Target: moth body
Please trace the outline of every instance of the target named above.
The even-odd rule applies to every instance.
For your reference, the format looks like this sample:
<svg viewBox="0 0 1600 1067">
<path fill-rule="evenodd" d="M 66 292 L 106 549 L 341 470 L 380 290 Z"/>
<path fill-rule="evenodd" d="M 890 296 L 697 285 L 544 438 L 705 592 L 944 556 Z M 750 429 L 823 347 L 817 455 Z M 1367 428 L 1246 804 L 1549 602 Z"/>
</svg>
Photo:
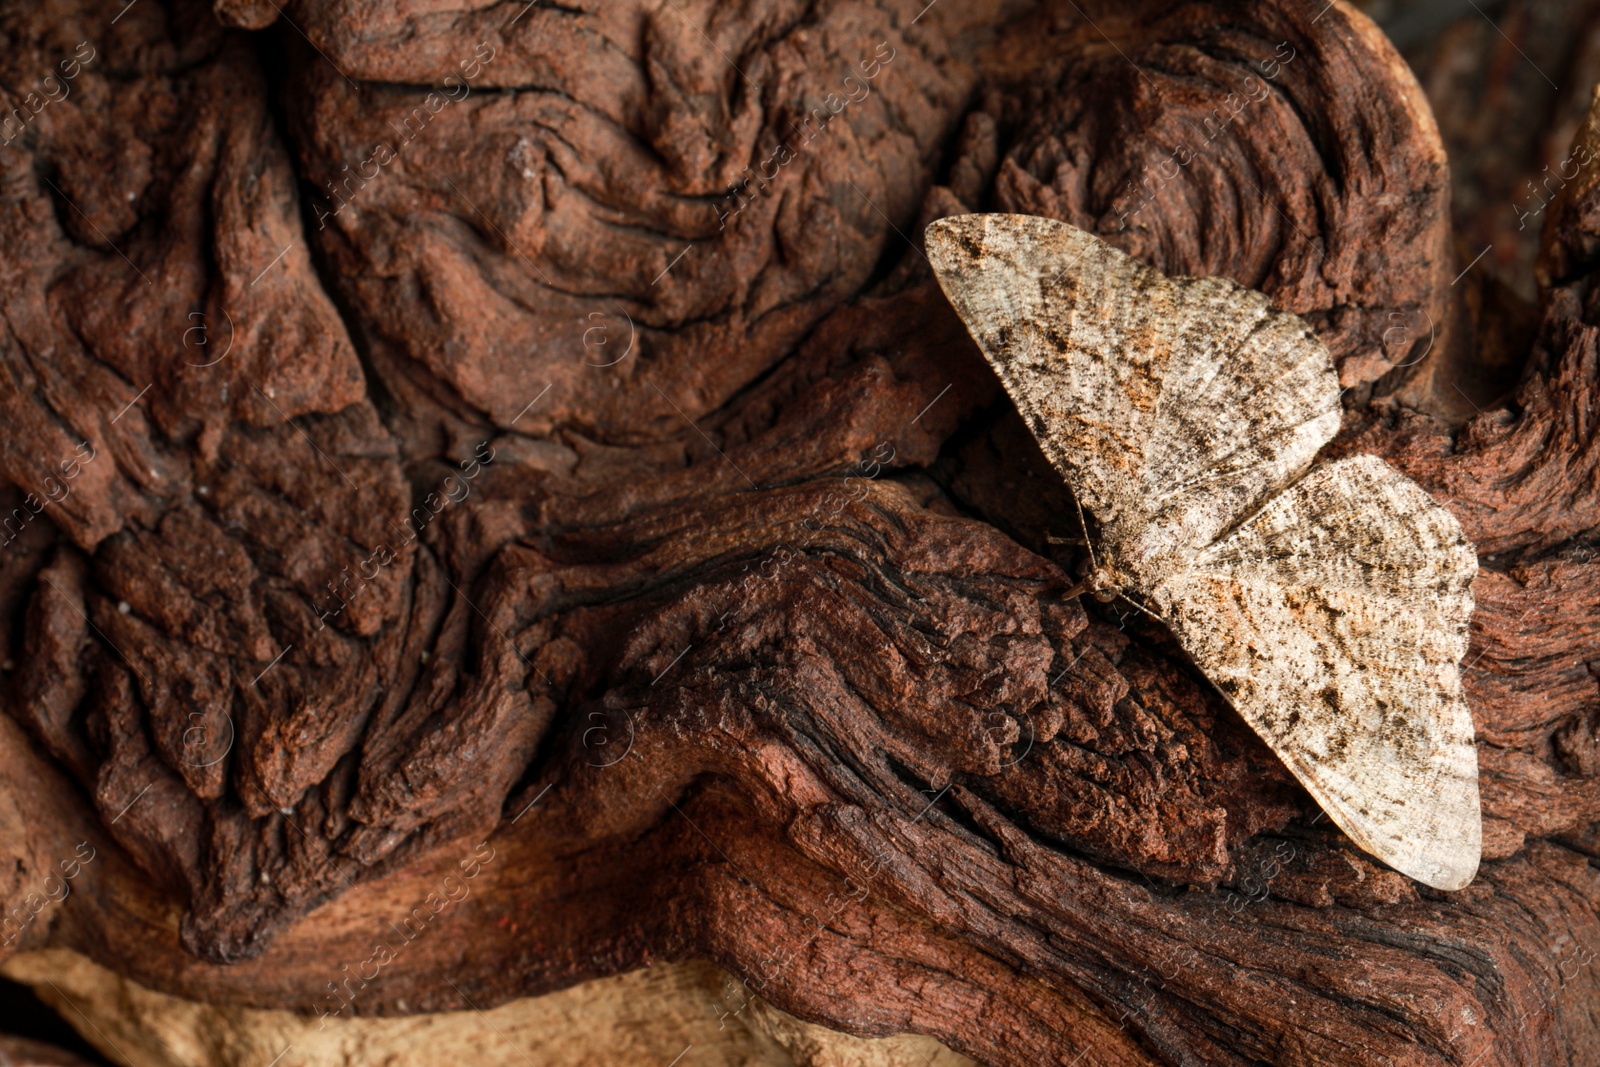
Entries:
<svg viewBox="0 0 1600 1067">
<path fill-rule="evenodd" d="M 1049 459 L 1095 524 L 1083 530 L 1093 561 L 1079 590 L 1105 602 L 1122 596 L 1162 619 L 1194 662 L 1355 844 L 1430 887 L 1455 890 L 1469 883 L 1478 867 L 1482 833 L 1473 727 L 1460 682 L 1477 558 L 1454 516 L 1379 457 L 1357 455 L 1318 464 L 1315 455 L 1340 429 L 1340 391 L 1331 356 L 1306 323 L 1226 278 L 1168 278 L 1071 225 L 1028 216 L 969 215 L 935 221 L 927 229 L 927 253 L 942 286 Z"/>
</svg>

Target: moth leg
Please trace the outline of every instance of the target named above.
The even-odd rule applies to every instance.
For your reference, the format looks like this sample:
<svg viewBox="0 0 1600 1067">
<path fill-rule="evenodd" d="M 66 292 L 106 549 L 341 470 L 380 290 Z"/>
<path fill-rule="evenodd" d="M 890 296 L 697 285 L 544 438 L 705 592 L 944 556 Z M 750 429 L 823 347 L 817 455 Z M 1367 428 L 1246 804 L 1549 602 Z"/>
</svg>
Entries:
<svg viewBox="0 0 1600 1067">
<path fill-rule="evenodd" d="M 1118 597 L 1149 617 L 1161 623 L 1166 624 L 1168 620 L 1156 613 L 1150 610 L 1125 593 L 1119 593 Z"/>
<path fill-rule="evenodd" d="M 1082 539 L 1083 545 L 1089 552 L 1091 570 L 1097 570 L 1098 566 L 1089 537 L 1083 511 L 1077 493 L 1073 491 L 1072 495 L 1083 538 Z"/>
</svg>

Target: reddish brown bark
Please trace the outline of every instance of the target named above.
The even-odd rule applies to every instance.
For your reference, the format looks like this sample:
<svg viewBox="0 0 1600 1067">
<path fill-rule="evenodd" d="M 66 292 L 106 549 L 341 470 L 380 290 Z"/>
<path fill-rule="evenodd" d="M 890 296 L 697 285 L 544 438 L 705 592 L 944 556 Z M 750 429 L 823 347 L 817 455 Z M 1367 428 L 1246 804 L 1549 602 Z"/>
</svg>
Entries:
<svg viewBox="0 0 1600 1067">
<path fill-rule="evenodd" d="M 347 1009 L 365 1015 L 451 1009 L 493 1003 L 668 958 L 712 958 L 782 1009 L 859 1034 L 923 1031 L 989 1064 L 1100 1063 L 1596 1063 L 1600 985 L 1580 954 L 1600 947 L 1593 825 L 1600 816 L 1595 569 L 1596 193 L 1576 184 L 1548 223 L 1546 285 L 1535 313 L 1457 286 L 1445 153 L 1423 94 L 1383 35 L 1352 8 L 1291 0 L 1229 4 L 498 6 L 442 16 L 423 5 L 160 6 L 148 0 L 116 19 L 119 5 L 12 9 L 1 25 L 6 86 L 26 86 L 90 40 L 96 56 L 6 149 L 0 245 L 9 362 L 0 461 L 14 507 L 68 487 L 0 553 L 0 601 L 12 667 L 3 686 L 5 901 L 22 900 L 84 840 L 98 850 L 81 883 L 10 946 L 71 946 L 148 986 L 207 1001 L 318 1012 L 324 986 L 464 863 L 480 865 L 447 937 L 421 936 Z M 1488 860 L 1473 887 L 1441 895 L 1385 870 L 1346 843 L 1160 630 L 1061 597 L 1076 560 L 1045 540 L 1073 523 L 1062 491 L 931 280 L 916 236 L 928 219 L 965 210 L 1030 210 L 1081 224 L 1172 272 L 1228 274 L 1309 318 L 1339 358 L 1349 412 L 1339 447 L 1383 454 L 1451 505 L 1483 554 L 1467 679 L 1480 745 Z"/>
</svg>

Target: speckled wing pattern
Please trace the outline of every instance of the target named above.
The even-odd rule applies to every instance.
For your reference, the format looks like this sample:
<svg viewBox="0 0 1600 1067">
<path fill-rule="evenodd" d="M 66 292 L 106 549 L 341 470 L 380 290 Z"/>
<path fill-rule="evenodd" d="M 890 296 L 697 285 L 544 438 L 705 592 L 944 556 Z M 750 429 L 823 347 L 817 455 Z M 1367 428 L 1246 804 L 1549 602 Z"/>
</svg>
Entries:
<svg viewBox="0 0 1600 1067">
<path fill-rule="evenodd" d="M 1099 525 L 1099 551 L 1122 566 L 1131 588 L 1164 617 L 1190 656 L 1355 843 L 1409 876 L 1440 889 L 1458 889 L 1472 880 L 1482 850 L 1474 729 L 1459 684 L 1477 558 L 1453 516 L 1402 475 L 1371 455 L 1311 466 L 1314 455 L 1339 429 L 1339 388 L 1330 355 L 1302 320 L 1272 308 L 1264 296 L 1223 279 L 1168 278 L 1072 226 L 1030 216 L 974 215 L 939 220 L 928 228 L 926 243 L 938 279 L 1052 462 Z"/>
<path fill-rule="evenodd" d="M 1173 547 L 1201 548 L 1303 470 L 1340 425 L 1339 388 L 1326 352 L 1301 319 L 1274 309 L 1264 295 L 1219 278 L 1172 280 L 1075 227 L 1032 216 L 974 215 L 941 220 L 928 227 L 927 250 L 939 280 L 1053 464 L 1110 536 L 1162 536 Z"/>
<path fill-rule="evenodd" d="M 1355 843 L 1413 878 L 1439 888 L 1461 888 L 1473 879 L 1482 845 L 1473 725 L 1463 697 L 1458 666 L 1466 650 L 1476 556 L 1453 516 L 1412 482 L 1376 457 L 1361 455 L 1321 465 L 1275 497 L 1234 531 L 1199 554 L 1191 566 L 1150 591 L 1152 599 L 1191 656 Z"/>
</svg>

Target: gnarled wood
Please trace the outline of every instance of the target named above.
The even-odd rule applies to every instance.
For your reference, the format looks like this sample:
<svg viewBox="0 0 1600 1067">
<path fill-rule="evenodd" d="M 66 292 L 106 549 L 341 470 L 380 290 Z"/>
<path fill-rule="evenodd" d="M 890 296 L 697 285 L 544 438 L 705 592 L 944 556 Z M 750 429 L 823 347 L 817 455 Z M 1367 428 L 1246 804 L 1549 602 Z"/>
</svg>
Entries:
<svg viewBox="0 0 1600 1067">
<path fill-rule="evenodd" d="M 1561 232 L 1530 355 L 1457 305 L 1443 152 L 1419 88 L 1379 31 L 1348 5 L 1294 0 L 1228 5 L 494 5 L 465 14 L 335 3 L 219 4 L 224 30 L 203 7 L 84 3 L 7 12 L 0 84 L 26 87 L 88 39 L 96 55 L 6 148 L 0 257 L 12 374 L 0 467 L 22 519 L 0 558 L 8 657 L 0 731 L 0 890 L 30 917 L 3 951 L 69 949 L 156 993 L 216 1005 L 382 1019 L 492 1007 L 660 961 L 711 960 L 777 1009 L 860 1036 L 923 1033 L 984 1063 L 1596 1063 L 1596 777 L 1591 452 L 1595 318 L 1587 246 Z M 1046 537 L 1073 533 L 1064 495 L 930 278 L 915 239 L 928 218 L 993 206 L 1052 214 L 1095 229 L 1169 271 L 1227 273 L 1316 322 L 1350 386 L 1342 448 L 1384 455 L 1451 507 L 1483 552 L 1467 682 L 1480 744 L 1488 863 L 1467 891 L 1424 890 L 1352 850 L 1155 626 L 1062 599 L 1076 558 Z M 1489 342 L 1526 375 L 1503 406 L 1462 373 Z M 1210 115 L 1218 132 L 1137 204 L 1128 190 Z M 1485 411 L 1455 430 L 1457 381 Z M 1594 209 L 1575 185 L 1560 217 L 1583 221 Z M 44 901 L 77 855 L 69 896 Z M 1429 348 L 1416 316 L 1449 326 Z"/>
</svg>

